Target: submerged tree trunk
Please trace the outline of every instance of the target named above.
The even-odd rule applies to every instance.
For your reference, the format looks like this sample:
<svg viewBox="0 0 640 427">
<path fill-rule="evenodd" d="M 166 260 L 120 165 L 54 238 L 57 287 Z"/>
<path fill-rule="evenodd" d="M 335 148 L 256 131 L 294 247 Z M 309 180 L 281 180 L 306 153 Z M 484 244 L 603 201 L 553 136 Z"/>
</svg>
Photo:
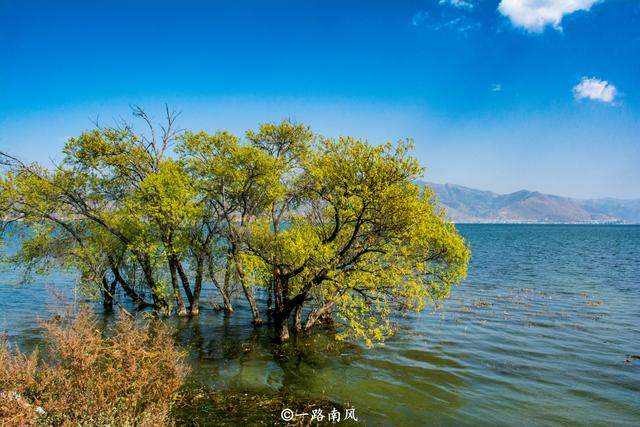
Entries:
<svg viewBox="0 0 640 427">
<path fill-rule="evenodd" d="M 301 292 L 293 298 L 288 298 L 288 278 L 280 274 L 279 271 L 275 271 L 273 281 L 271 285 L 274 292 L 274 306 L 273 315 L 279 342 L 283 342 L 289 340 L 289 321 L 293 312 L 294 324 L 293 326 L 296 331 L 302 329 L 301 316 L 301 312 L 306 296 L 306 292 Z"/>
<path fill-rule="evenodd" d="M 273 302 L 273 298 L 272 294 L 273 292 L 273 283 L 271 280 L 268 284 L 267 289 L 267 315 L 269 320 L 271 320 L 273 313 L 273 306 L 272 308 Z"/>
<path fill-rule="evenodd" d="M 237 249 L 234 249 L 233 258 L 238 276 L 246 298 L 251 308 L 252 312 L 253 320 L 253 324 L 257 326 L 263 324 L 256 302 L 250 287 L 248 285 L 246 279 L 246 275 L 239 258 L 239 253 L 238 255 Z"/>
<path fill-rule="evenodd" d="M 163 315 L 167 315 L 171 314 L 169 311 L 169 305 L 158 284 L 153 276 L 153 267 L 151 267 L 151 262 L 146 255 L 140 258 L 140 266 L 144 275 L 144 278 L 147 283 L 147 285 L 151 291 L 151 299 L 153 299 L 153 308 L 156 313 Z"/>
<path fill-rule="evenodd" d="M 280 313 L 275 316 L 275 323 L 276 331 L 278 335 L 277 337 L 279 342 L 282 343 L 288 341 L 290 337 L 289 330 L 289 317 L 288 313 Z"/>
<path fill-rule="evenodd" d="M 190 307 L 190 315 L 195 316 L 199 315 L 199 302 L 202 288 L 202 284 L 204 272 L 204 257 L 198 256 L 196 260 L 196 274 L 194 286 L 193 298 Z"/>
<path fill-rule="evenodd" d="M 241 276 L 240 278 L 243 291 L 247 300 L 248 301 L 252 311 L 252 315 L 253 319 L 252 323 L 257 326 L 262 325 L 263 323 L 255 299 L 251 290 L 246 283 L 246 279 Z"/>
<path fill-rule="evenodd" d="M 214 285 L 218 290 L 222 296 L 224 309 L 228 313 L 232 313 L 234 310 L 232 305 L 230 301 L 230 296 L 226 285 L 227 281 L 227 274 L 225 274 L 225 284 L 221 285 L 215 276 L 215 273 L 212 262 L 210 259 L 207 264 L 208 264 L 209 275 Z"/>
<path fill-rule="evenodd" d="M 331 326 L 335 325 L 335 323 L 333 315 L 333 305 L 332 307 L 319 317 L 319 321 L 326 325 L 327 326 Z"/>
<path fill-rule="evenodd" d="M 150 261 L 146 255 L 138 255 L 138 260 L 142 269 L 147 285 L 151 291 L 152 298 L 154 303 L 154 310 L 158 313 L 168 315 L 169 313 L 169 308 L 166 300 L 161 290 L 158 286 L 153 276 L 153 270 Z"/>
<path fill-rule="evenodd" d="M 136 304 L 138 309 L 143 309 L 143 308 L 151 306 L 151 304 L 147 303 L 127 282 L 122 276 L 119 270 L 120 269 L 113 264 L 112 263 L 111 270 L 116 280 L 120 285 L 129 298 Z"/>
<path fill-rule="evenodd" d="M 295 306 L 294 313 L 294 329 L 296 333 L 297 333 L 301 332 L 303 328 L 302 325 L 302 304 Z"/>
<path fill-rule="evenodd" d="M 116 287 L 117 281 L 115 279 L 109 284 L 105 274 L 102 278 L 103 309 L 107 312 L 113 311 L 114 295 Z"/>
<path fill-rule="evenodd" d="M 318 320 L 328 315 L 332 320 L 332 311 L 335 301 L 330 301 L 319 307 L 311 311 L 307 317 L 304 326 L 304 331 L 309 331 L 314 325 Z"/>
<path fill-rule="evenodd" d="M 178 258 L 174 254 L 175 263 L 186 295 L 190 305 L 192 305 L 194 297 L 191 289 L 188 277 L 181 263 Z"/>
<path fill-rule="evenodd" d="M 225 265 L 225 269 L 224 280 L 222 286 L 225 295 L 227 299 L 230 299 L 231 291 L 232 269 L 232 265 L 230 256 L 228 256 Z M 231 312 L 233 310 L 230 304 Z"/>
<path fill-rule="evenodd" d="M 187 312 L 184 303 L 180 290 L 177 274 L 177 268 L 176 261 L 174 257 L 170 257 L 168 262 L 170 271 L 173 293 L 176 304 L 177 309 L 176 310 L 178 316 L 186 316 Z"/>
</svg>

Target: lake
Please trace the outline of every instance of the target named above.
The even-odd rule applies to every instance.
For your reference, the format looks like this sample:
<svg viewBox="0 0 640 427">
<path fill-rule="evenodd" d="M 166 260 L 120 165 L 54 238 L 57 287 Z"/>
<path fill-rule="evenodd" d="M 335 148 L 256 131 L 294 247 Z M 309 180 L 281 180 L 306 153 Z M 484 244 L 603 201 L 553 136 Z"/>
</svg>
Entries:
<svg viewBox="0 0 640 427">
<path fill-rule="evenodd" d="M 473 247 L 468 279 L 454 290 L 441 308 L 399 319 L 399 335 L 372 349 L 359 345 L 331 346 L 329 338 L 323 335 L 284 355 L 276 351 L 268 328 L 250 328 L 250 314 L 242 305 L 231 317 L 205 309 L 198 320 L 175 320 L 178 340 L 190 349 L 195 380 L 217 388 L 297 395 L 327 399 L 356 408 L 356 417 L 370 425 L 640 425 L 640 360 L 628 357 L 640 354 L 640 226 L 576 225 L 458 225 L 459 229 Z M 71 289 L 73 278 L 63 272 L 38 280 L 33 285 L 16 287 L 15 274 L 4 272 L 0 284 L 0 329 L 24 348 L 31 348 L 41 340 L 36 318 L 46 316 L 46 305 L 52 303 L 47 288 L 61 289 L 70 301 L 78 298 Z M 210 286 L 208 298 L 216 298 Z"/>
</svg>

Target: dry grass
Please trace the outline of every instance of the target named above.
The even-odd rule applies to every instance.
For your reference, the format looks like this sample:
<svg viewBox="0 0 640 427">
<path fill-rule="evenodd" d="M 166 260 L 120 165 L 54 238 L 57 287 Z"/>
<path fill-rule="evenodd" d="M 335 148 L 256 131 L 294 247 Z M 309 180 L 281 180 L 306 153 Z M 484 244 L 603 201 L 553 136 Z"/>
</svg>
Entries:
<svg viewBox="0 0 640 427">
<path fill-rule="evenodd" d="M 169 412 L 188 373 L 184 361 L 185 354 L 176 348 L 168 327 L 160 322 L 146 321 L 142 326 L 127 317 L 121 317 L 112 336 L 106 337 L 98 328 L 94 317 L 86 310 L 82 310 L 71 320 L 57 320 L 44 323 L 48 351 L 41 357 L 35 352 L 29 356 L 11 349 L 4 339 L 0 346 L 0 425 L 151 425 L 155 426 L 171 424 Z"/>
</svg>

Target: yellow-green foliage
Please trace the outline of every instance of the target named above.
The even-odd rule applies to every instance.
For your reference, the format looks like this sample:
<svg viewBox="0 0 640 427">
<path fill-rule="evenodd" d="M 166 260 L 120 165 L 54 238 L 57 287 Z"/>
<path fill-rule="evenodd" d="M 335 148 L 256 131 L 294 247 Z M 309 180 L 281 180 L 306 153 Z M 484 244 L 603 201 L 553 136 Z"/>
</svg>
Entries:
<svg viewBox="0 0 640 427">
<path fill-rule="evenodd" d="M 286 318 L 302 304 L 312 309 L 306 326 L 314 324 L 314 313 L 330 313 L 342 326 L 338 337 L 362 339 L 369 343 L 380 341 L 394 332 L 393 314 L 418 311 L 449 296 L 451 286 L 463 280 L 471 251 L 453 226 L 434 205 L 433 193 L 415 184 L 423 171 L 411 153 L 412 145 L 406 141 L 376 145 L 352 137 L 322 138 L 305 126 L 285 121 L 278 124 L 268 123 L 246 133 L 244 141 L 224 130 L 213 134 L 185 132 L 172 138 L 178 143 L 171 152 L 167 137 L 157 142 L 127 129 L 95 129 L 67 142 L 64 162 L 52 172 L 36 165 L 15 164 L 0 180 L 0 203 L 9 216 L 22 219 L 34 229 L 15 260 L 34 264 L 43 269 L 58 264 L 78 269 L 87 288 L 108 276 L 113 259 L 133 272 L 141 270 L 156 302 L 168 298 L 168 258 L 209 263 L 212 271 L 232 272 L 227 277 L 240 280 L 250 301 L 250 286 L 265 286 L 275 299 L 277 315 Z"/>
<path fill-rule="evenodd" d="M 196 134 L 186 132 L 176 150 L 182 155 L 182 160 L 192 177 L 192 183 L 202 194 L 202 200 L 208 202 L 210 209 L 219 211 L 222 217 L 228 213 L 230 217 L 229 225 L 234 224 L 258 215 L 283 193 L 278 179 L 282 171 L 282 164 L 259 148 L 241 143 L 238 138 L 227 132 L 219 132 L 211 136 L 203 132 Z"/>
<path fill-rule="evenodd" d="M 256 260 L 252 265 L 266 276 L 262 280 L 265 284 L 273 274 L 295 272 L 289 283 L 289 295 L 292 299 L 297 293 L 308 293 L 316 306 L 332 304 L 343 327 L 338 337 L 363 339 L 368 343 L 382 340 L 395 331 L 389 316 L 394 312 L 417 311 L 448 296 L 450 287 L 465 277 L 469 254 L 468 248 L 452 224 L 446 222 L 441 213 L 434 210 L 432 195 L 428 190 L 423 191 L 413 182 L 422 173 L 417 161 L 408 155 L 411 146 L 406 143 L 373 146 L 364 141 L 351 138 L 323 139 L 303 158 L 300 175 L 286 194 L 296 193 L 301 203 L 284 218 L 286 225 L 280 229 L 274 227 L 270 218 L 255 221 L 248 230 L 248 250 Z"/>
</svg>

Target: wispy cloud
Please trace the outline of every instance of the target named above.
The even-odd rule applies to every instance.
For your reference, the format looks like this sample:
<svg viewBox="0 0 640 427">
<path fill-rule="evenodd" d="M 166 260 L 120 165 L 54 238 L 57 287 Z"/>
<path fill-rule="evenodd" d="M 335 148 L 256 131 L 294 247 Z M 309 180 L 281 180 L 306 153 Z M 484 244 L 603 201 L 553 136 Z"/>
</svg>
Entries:
<svg viewBox="0 0 640 427">
<path fill-rule="evenodd" d="M 501 0 L 498 9 L 501 14 L 509 18 L 511 22 L 514 26 L 523 28 L 527 31 L 532 32 L 542 32 L 546 26 L 550 25 L 558 31 L 562 31 L 561 23 L 564 16 L 579 11 L 589 11 L 592 5 L 601 0 Z"/>
<path fill-rule="evenodd" d="M 585 98 L 590 100 L 602 102 L 610 104 L 614 102 L 618 94 L 617 88 L 612 84 L 607 81 L 592 77 L 583 77 L 579 83 L 573 88 L 574 97 L 579 100 Z"/>
<path fill-rule="evenodd" d="M 428 19 L 429 17 L 428 13 L 426 11 L 420 10 L 413 15 L 411 22 L 412 25 L 416 27 L 421 25 L 424 21 Z"/>
<path fill-rule="evenodd" d="M 422 10 L 414 14 L 411 20 L 411 25 L 415 27 L 424 27 L 435 31 L 446 30 L 455 31 L 459 33 L 465 33 L 471 30 L 480 28 L 480 23 L 474 21 L 469 18 L 458 13 L 454 14 L 442 14 L 442 13 L 434 15 L 426 11 Z"/>
<path fill-rule="evenodd" d="M 459 32 L 460 33 L 465 33 L 468 31 L 476 29 L 480 27 L 480 24 L 477 22 L 471 22 L 463 17 L 459 17 L 450 20 L 441 22 L 432 26 L 433 30 L 442 30 L 447 29 Z"/>
<path fill-rule="evenodd" d="M 472 10 L 475 6 L 471 1 L 465 0 L 439 0 L 439 4 L 442 5 L 448 5 L 456 8 L 468 10 Z"/>
</svg>

